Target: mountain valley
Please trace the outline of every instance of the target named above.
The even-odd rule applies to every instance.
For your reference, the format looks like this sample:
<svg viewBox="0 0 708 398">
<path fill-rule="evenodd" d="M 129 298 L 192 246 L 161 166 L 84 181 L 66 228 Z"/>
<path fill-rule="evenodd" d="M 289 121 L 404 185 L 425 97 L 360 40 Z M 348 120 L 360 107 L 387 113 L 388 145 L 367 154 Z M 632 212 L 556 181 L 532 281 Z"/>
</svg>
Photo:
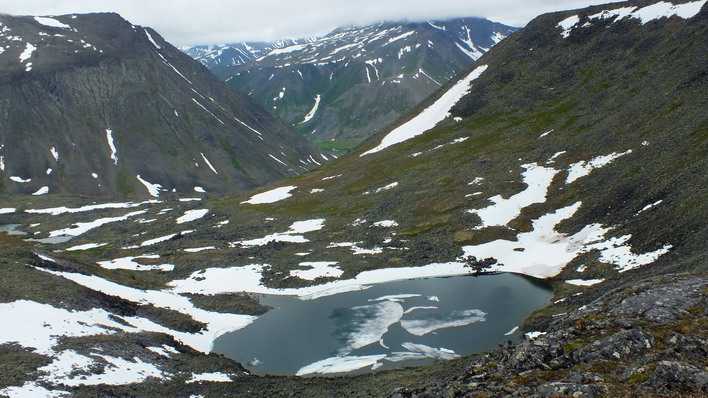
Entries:
<svg viewBox="0 0 708 398">
<path fill-rule="evenodd" d="M 471 35 L 476 57 L 459 52 L 434 53 L 422 37 L 458 33 L 464 24 L 438 22 L 342 29 L 320 39 L 187 50 L 218 76 L 164 41 L 154 30 L 134 26 L 112 13 L 42 18 L 0 16 L 0 99 L 2 173 L 0 231 L 0 317 L 13 320 L 0 329 L 0 396 L 180 396 L 427 397 L 431 396 L 598 397 L 608 396 L 699 397 L 708 393 L 708 302 L 708 111 L 708 1 L 634 0 L 539 15 L 518 31 L 493 25 Z M 305 362 L 267 364 L 281 375 L 258 371 L 279 354 L 258 357 L 243 336 L 262 325 L 274 325 L 265 346 L 288 347 L 276 336 L 298 336 L 297 345 L 321 344 Z M 399 50 L 417 45 L 425 53 L 396 87 L 417 92 L 411 102 L 391 98 L 398 108 L 347 102 L 342 99 L 392 94 Z M 363 45 L 340 49 L 344 64 L 324 60 L 345 42 L 370 43 L 377 34 L 392 45 L 364 52 Z M 374 124 L 341 125 L 335 114 L 370 108 L 390 115 L 358 117 Z M 443 339 L 449 342 L 484 339 L 485 349 L 451 350 Z M 329 73 L 342 73 L 340 94 L 328 91 Z M 84 98 L 80 107 L 52 104 L 58 98 Z M 421 66 L 426 57 L 445 59 L 445 67 Z M 235 361 L 229 351 L 248 351 L 248 361 Z M 31 36 L 36 50 L 19 62 Z M 85 45 L 77 35 L 98 31 Z M 337 332 L 322 339 L 326 322 Z M 41 185 L 50 186 L 47 194 L 31 195 Z M 83 175 L 101 169 L 99 181 Z M 281 100 L 272 91 L 287 85 Z M 38 39 L 62 41 L 60 47 Z"/>
</svg>

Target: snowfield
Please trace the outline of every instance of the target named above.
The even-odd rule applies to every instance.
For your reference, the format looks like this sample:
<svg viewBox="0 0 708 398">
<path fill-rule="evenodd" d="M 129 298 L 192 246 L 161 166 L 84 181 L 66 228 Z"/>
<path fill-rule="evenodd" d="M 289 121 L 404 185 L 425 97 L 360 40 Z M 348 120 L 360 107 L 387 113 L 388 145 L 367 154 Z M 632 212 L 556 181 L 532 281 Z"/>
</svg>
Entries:
<svg viewBox="0 0 708 398">
<path fill-rule="evenodd" d="M 284 187 L 281 187 L 252 196 L 249 200 L 242 202 L 242 204 L 250 204 L 254 205 L 259 204 L 269 204 L 277 202 L 288 198 L 292 196 L 291 192 L 298 188 L 295 186 L 288 186 Z"/>
<path fill-rule="evenodd" d="M 61 22 L 54 18 L 46 17 L 37 17 L 37 16 L 33 18 L 36 22 L 44 26 L 56 28 L 69 29 L 72 27 L 68 25 Z"/>
<path fill-rule="evenodd" d="M 466 95 L 471 91 L 471 83 L 482 75 L 487 69 L 488 65 L 481 65 L 457 83 L 437 100 L 435 103 L 416 116 L 412 119 L 392 131 L 382 139 L 381 143 L 376 147 L 361 154 L 362 157 L 371 154 L 379 152 L 389 147 L 406 141 L 422 134 L 433 128 L 440 122 L 450 116 L 451 109 Z"/>
<path fill-rule="evenodd" d="M 477 214 L 482 221 L 482 225 L 477 228 L 484 228 L 492 226 L 505 226 L 520 215 L 522 209 L 536 203 L 544 203 L 546 200 L 547 192 L 553 179 L 558 172 L 554 169 L 542 167 L 536 164 L 527 164 L 522 166 L 526 171 L 522 174 L 524 183 L 527 184 L 527 189 L 506 199 L 499 195 L 489 198 L 494 204 L 482 209 L 474 210 L 468 210 L 468 213 Z"/>
<path fill-rule="evenodd" d="M 209 209 L 197 209 L 195 210 L 190 210 L 186 211 L 183 215 L 176 220 L 176 224 L 182 224 L 191 222 L 202 218 L 209 213 Z"/>
</svg>

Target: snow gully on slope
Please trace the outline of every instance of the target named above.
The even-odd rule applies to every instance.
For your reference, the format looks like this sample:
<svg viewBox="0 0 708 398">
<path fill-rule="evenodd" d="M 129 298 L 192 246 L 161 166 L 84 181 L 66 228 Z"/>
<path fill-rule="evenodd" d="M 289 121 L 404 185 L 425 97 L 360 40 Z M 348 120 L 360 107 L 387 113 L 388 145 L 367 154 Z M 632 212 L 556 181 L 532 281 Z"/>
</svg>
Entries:
<svg viewBox="0 0 708 398">
<path fill-rule="evenodd" d="M 451 109 L 466 95 L 471 91 L 471 83 L 482 75 L 487 69 L 488 65 L 481 65 L 475 69 L 463 79 L 456 84 L 444 94 L 433 104 L 415 117 L 392 131 L 382 139 L 381 143 L 376 147 L 359 155 L 362 157 L 371 154 L 379 152 L 389 147 L 403 142 L 420 135 L 435 127 L 440 122 L 450 116 Z"/>
</svg>

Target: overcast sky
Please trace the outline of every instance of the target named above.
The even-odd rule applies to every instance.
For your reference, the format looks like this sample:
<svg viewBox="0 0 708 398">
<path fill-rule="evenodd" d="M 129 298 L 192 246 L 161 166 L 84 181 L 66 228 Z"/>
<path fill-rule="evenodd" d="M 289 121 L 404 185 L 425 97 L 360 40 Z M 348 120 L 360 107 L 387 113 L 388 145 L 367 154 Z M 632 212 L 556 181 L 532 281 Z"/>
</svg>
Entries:
<svg viewBox="0 0 708 398">
<path fill-rule="evenodd" d="M 269 41 L 282 38 L 310 36 L 325 33 L 338 26 L 353 24 L 363 24 L 385 20 L 420 20 L 467 16 L 480 16 L 515 26 L 523 26 L 535 16 L 545 12 L 583 7 L 593 4 L 607 3 L 612 0 L 270 0 L 4 0 L 0 0 L 0 13 L 24 15 L 46 15 L 106 11 L 118 12 L 133 23 L 154 28 L 175 45 L 212 44 L 246 40 L 262 40 Z"/>
</svg>

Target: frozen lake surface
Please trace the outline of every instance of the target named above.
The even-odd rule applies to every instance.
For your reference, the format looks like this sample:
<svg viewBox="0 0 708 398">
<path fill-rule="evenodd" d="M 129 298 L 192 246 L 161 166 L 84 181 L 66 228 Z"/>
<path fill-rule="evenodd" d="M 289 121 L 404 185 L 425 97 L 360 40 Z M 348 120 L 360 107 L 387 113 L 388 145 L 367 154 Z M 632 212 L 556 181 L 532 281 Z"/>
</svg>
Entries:
<svg viewBox="0 0 708 398">
<path fill-rule="evenodd" d="M 246 328 L 223 336 L 215 342 L 214 351 L 238 361 L 255 373 L 286 375 L 307 375 L 369 372 L 373 370 L 425 364 L 437 359 L 452 359 L 459 356 L 493 349 L 497 344 L 520 338 L 518 330 L 514 330 L 531 312 L 547 304 L 551 297 L 551 292 L 544 282 L 512 274 L 498 274 L 478 277 L 469 276 L 410 280 L 375 285 L 362 291 L 344 293 L 308 301 L 292 297 L 259 295 L 261 303 L 274 308 Z"/>
</svg>

